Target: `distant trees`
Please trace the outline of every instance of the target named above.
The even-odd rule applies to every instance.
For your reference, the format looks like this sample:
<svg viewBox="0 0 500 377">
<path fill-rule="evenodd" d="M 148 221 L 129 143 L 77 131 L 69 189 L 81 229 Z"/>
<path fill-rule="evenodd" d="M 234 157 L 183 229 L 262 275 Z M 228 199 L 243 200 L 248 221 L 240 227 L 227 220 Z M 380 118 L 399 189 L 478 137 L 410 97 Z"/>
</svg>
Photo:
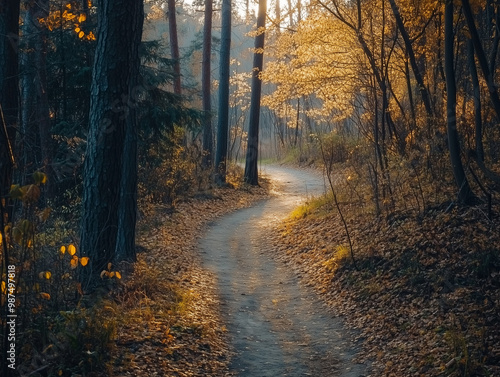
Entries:
<svg viewBox="0 0 500 377">
<path fill-rule="evenodd" d="M 307 14 L 293 29 L 277 33 L 276 40 L 269 49 L 270 59 L 262 75 L 264 82 L 273 84 L 273 91 L 262 100 L 276 113 L 276 119 L 285 126 L 276 128 L 282 145 L 294 146 L 294 136 L 314 135 L 305 141 L 314 146 L 314 138 L 326 131 L 334 134 L 349 151 L 349 161 L 355 163 L 359 175 L 364 172 L 372 186 L 376 213 L 391 212 L 398 203 L 409 203 L 396 185 L 402 173 L 415 177 L 419 193 L 414 195 L 415 206 L 421 208 L 426 202 L 423 179 L 439 191 L 450 186 L 437 183 L 444 179 L 456 187 L 458 202 L 470 202 L 474 193 L 484 192 L 486 196 L 500 183 L 499 152 L 496 146 L 500 136 L 493 125 L 499 118 L 499 94 L 495 84 L 499 69 L 498 52 L 500 42 L 498 5 L 491 1 L 480 4 L 466 0 L 461 1 L 461 7 L 435 0 L 357 0 L 349 2 L 334 0 L 320 0 L 307 8 Z M 304 103 L 295 114 L 290 109 L 290 103 Z M 454 22 L 446 28 L 446 19 L 452 12 Z M 403 172 L 395 166 L 408 166 L 412 174 Z M 442 161 L 449 161 L 446 174 Z"/>
<path fill-rule="evenodd" d="M 98 8 L 97 45 L 93 69 L 90 110 L 90 124 L 84 170 L 83 205 L 81 236 L 81 254 L 90 257 L 91 268 L 94 276 L 104 270 L 109 262 L 114 261 L 117 255 L 117 245 L 126 249 L 118 251 L 118 257 L 134 258 L 135 253 L 135 244 L 136 180 L 137 168 L 135 164 L 136 144 L 136 124 L 134 104 L 139 74 L 139 46 L 141 39 L 144 14 L 142 0 L 133 0 L 126 3 L 116 0 L 103 0 Z"/>
</svg>

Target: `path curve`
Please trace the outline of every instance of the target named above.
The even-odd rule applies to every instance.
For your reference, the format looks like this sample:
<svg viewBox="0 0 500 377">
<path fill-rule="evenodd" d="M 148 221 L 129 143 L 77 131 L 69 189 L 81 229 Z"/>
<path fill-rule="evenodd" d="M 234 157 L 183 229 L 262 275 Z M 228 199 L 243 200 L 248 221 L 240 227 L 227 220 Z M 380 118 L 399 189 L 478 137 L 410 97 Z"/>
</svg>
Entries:
<svg viewBox="0 0 500 377">
<path fill-rule="evenodd" d="M 274 166 L 265 166 L 260 170 L 280 187 L 279 194 L 268 200 L 263 201 L 250 208 L 237 211 L 211 224 L 200 243 L 204 265 L 217 275 L 223 314 L 236 355 L 233 359 L 230 368 L 239 377 L 324 376 L 358 377 L 364 374 L 364 366 L 352 363 L 353 352 L 350 348 L 347 331 L 343 327 L 339 319 L 334 317 L 319 300 L 311 289 L 300 284 L 296 276 L 283 264 L 273 260 L 271 246 L 267 240 L 272 226 L 283 218 L 310 195 L 318 195 L 324 192 L 324 183 L 321 176 L 312 171 Z"/>
</svg>

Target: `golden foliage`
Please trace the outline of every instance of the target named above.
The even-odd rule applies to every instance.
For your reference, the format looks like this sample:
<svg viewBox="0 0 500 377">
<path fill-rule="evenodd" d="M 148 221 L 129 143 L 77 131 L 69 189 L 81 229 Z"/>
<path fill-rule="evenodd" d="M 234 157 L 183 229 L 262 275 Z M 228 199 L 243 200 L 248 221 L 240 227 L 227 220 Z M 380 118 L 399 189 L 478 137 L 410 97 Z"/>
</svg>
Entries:
<svg viewBox="0 0 500 377">
<path fill-rule="evenodd" d="M 61 9 L 55 9 L 50 11 L 48 17 L 39 19 L 40 24 L 45 26 L 49 31 L 53 31 L 57 29 L 73 29 L 78 37 L 79 39 L 91 41 L 96 39 L 92 31 L 86 32 L 82 30 L 85 22 L 87 21 L 87 16 L 84 11 L 79 9 L 82 6 L 78 3 L 73 5 L 69 2 Z M 91 7 L 91 3 L 89 0 L 88 3 L 89 8 Z"/>
</svg>

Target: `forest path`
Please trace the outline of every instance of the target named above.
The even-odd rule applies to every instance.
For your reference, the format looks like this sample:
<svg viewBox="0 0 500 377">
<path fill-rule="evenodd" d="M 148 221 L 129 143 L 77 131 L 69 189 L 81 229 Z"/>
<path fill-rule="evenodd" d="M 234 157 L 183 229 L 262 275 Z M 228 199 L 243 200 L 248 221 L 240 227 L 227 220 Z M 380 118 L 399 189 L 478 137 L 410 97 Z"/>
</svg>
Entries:
<svg viewBox="0 0 500 377">
<path fill-rule="evenodd" d="M 258 203 L 253 207 L 235 212 L 211 224 L 200 243 L 204 265 L 216 274 L 222 303 L 222 311 L 236 355 L 232 360 L 231 369 L 237 376 L 266 377 L 295 376 L 333 376 L 354 377 L 363 376 L 364 366 L 351 363 L 353 355 L 348 339 L 348 334 L 339 320 L 326 309 L 311 289 L 301 284 L 287 266 L 274 260 L 270 243 L 267 239 L 274 224 L 282 219 L 309 196 L 323 194 L 325 185 L 321 176 L 312 171 L 274 166 L 263 166 L 260 171 L 270 177 L 274 184 L 280 188 L 273 198 Z"/>
</svg>

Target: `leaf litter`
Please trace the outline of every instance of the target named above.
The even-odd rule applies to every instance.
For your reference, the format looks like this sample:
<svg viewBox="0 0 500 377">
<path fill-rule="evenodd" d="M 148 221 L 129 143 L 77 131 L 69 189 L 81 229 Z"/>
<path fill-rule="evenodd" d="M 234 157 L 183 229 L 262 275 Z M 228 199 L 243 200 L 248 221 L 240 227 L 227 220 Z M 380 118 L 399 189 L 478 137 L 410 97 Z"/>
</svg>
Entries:
<svg viewBox="0 0 500 377">
<path fill-rule="evenodd" d="M 220 316 L 220 303 L 216 292 L 214 276 L 204 268 L 197 250 L 197 243 L 205 228 L 212 220 L 237 209 L 245 207 L 268 196 L 268 190 L 265 186 L 254 188 L 243 186 L 237 189 L 227 187 L 214 189 L 207 194 L 195 197 L 178 204 L 173 212 L 169 208 L 158 206 L 140 223 L 138 234 L 138 261 L 128 266 L 120 266 L 124 280 L 115 290 L 119 314 L 116 346 L 110 368 L 112 376 L 231 376 L 228 366 L 231 354 L 226 335 L 227 331 Z"/>
<path fill-rule="evenodd" d="M 275 229 L 273 239 L 278 259 L 294 268 L 306 283 L 314 287 L 329 306 L 345 319 L 347 325 L 360 331 L 359 339 L 363 345 L 357 361 L 362 362 L 371 361 L 371 376 L 500 376 L 500 217 L 488 220 L 479 207 L 456 207 L 452 210 L 434 209 L 418 215 L 403 215 L 386 222 L 373 220 L 354 211 L 348 217 L 348 225 L 355 243 L 354 252 L 361 270 L 356 271 L 346 251 L 347 239 L 338 215 L 320 208 L 299 218 L 293 216 Z"/>
</svg>

